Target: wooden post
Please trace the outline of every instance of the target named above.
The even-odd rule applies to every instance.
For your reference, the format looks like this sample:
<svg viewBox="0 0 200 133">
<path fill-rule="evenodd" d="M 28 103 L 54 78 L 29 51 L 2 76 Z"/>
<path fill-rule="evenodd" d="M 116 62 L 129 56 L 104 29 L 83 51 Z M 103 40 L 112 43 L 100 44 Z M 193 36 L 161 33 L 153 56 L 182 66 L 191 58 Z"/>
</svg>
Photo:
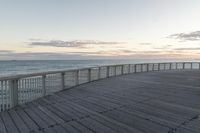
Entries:
<svg viewBox="0 0 200 133">
<path fill-rule="evenodd" d="M 176 71 L 178 68 L 178 63 L 176 63 Z"/>
<path fill-rule="evenodd" d="M 110 74 L 110 68 L 111 67 L 107 66 L 107 71 L 106 75 L 108 76 L 105 77 L 109 78 Z"/>
<path fill-rule="evenodd" d="M 46 94 L 46 75 L 42 75 L 42 95 L 45 96 Z"/>
<path fill-rule="evenodd" d="M 13 79 L 15 80 L 11 80 L 10 83 L 10 91 L 11 89 L 10 93 L 12 94 L 10 94 L 11 98 L 11 105 L 9 106 L 14 107 L 17 105 L 18 105 L 18 79 Z"/>
<path fill-rule="evenodd" d="M 79 70 L 76 70 L 75 73 L 75 85 L 79 85 Z"/>
<path fill-rule="evenodd" d="M 91 68 L 89 68 L 88 71 L 88 82 L 91 82 Z"/>
<path fill-rule="evenodd" d="M 152 71 L 154 71 L 154 64 L 153 62 Z"/>
<path fill-rule="evenodd" d="M 114 66 L 114 76 L 116 76 L 117 72 L 116 73 L 117 69 L 117 66 Z"/>
<path fill-rule="evenodd" d="M 160 71 L 160 63 L 158 63 L 158 71 Z"/>
<path fill-rule="evenodd" d="M 199 70 L 200 68 L 200 62 L 199 64 Z"/>
<path fill-rule="evenodd" d="M 137 71 L 137 65 L 136 63 L 134 68 L 135 74 Z"/>
<path fill-rule="evenodd" d="M 127 65 L 129 66 L 128 73 L 129 75 L 131 72 L 131 64 Z"/>
<path fill-rule="evenodd" d="M 191 69 L 193 69 L 193 63 L 191 63 Z"/>
<path fill-rule="evenodd" d="M 171 71 L 172 67 L 172 63 L 170 63 L 170 66 L 169 68 Z"/>
<path fill-rule="evenodd" d="M 124 65 L 121 65 L 121 75 L 125 74 L 124 73 Z"/>
<path fill-rule="evenodd" d="M 183 63 L 183 69 L 185 69 L 185 63 Z"/>
<path fill-rule="evenodd" d="M 102 78 L 101 77 L 101 67 L 98 67 L 98 79 Z"/>
<path fill-rule="evenodd" d="M 61 75 L 61 89 L 64 90 L 65 88 L 65 72 L 62 72 Z"/>
<path fill-rule="evenodd" d="M 149 72 L 149 64 L 147 64 L 147 72 Z"/>
</svg>

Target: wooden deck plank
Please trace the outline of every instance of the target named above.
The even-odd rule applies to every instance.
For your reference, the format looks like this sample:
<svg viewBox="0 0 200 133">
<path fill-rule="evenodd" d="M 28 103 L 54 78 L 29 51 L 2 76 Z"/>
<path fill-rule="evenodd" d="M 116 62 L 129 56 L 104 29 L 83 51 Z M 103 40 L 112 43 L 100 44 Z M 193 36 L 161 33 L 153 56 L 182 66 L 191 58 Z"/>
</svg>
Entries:
<svg viewBox="0 0 200 133">
<path fill-rule="evenodd" d="M 67 113 L 64 112 L 58 109 L 53 105 L 50 105 L 46 104 L 48 105 L 43 105 L 43 106 L 49 110 L 57 116 L 61 118 L 66 122 L 73 120 L 73 117 Z M 45 102 L 47 101 L 43 99 L 44 100 L 40 100 L 44 102 Z M 41 102 L 38 103 L 42 105 Z"/>
<path fill-rule="evenodd" d="M 105 125 L 110 128 L 116 131 L 116 132 L 125 133 L 133 133 L 134 131 L 129 129 L 130 128 L 127 128 L 121 125 L 122 124 L 117 124 L 112 121 L 107 121 L 109 120 L 104 119 L 101 117 L 95 115 L 90 117 L 92 119 L 93 119 L 98 122 L 104 125 Z M 141 131 L 137 131 L 135 130 L 135 132 L 139 132 Z"/>
<path fill-rule="evenodd" d="M 37 108 L 42 111 L 44 113 L 50 117 L 55 121 L 57 122 L 55 123 L 64 123 L 64 120 L 49 110 L 44 106 L 41 106 L 34 101 L 33 104 L 36 104 L 34 105 L 39 107 Z"/>
<path fill-rule="evenodd" d="M 93 131 L 89 129 L 85 126 L 75 121 L 71 121 L 70 123 L 69 121 L 69 125 L 70 125 L 75 128 L 81 132 L 86 133 L 95 133 Z"/>
<path fill-rule="evenodd" d="M 140 133 L 142 132 L 134 128 L 128 126 L 118 121 L 116 121 L 113 119 L 111 119 L 102 115 L 103 114 L 97 113 L 97 112 L 90 109 L 86 107 L 84 107 L 84 105 L 71 102 L 67 100 L 69 106 L 70 105 L 74 105 L 72 106 L 79 108 L 81 111 L 85 111 L 90 113 L 90 117 L 96 116 L 97 117 L 101 119 L 103 119 L 108 122 L 108 123 L 113 124 L 117 126 L 123 128 L 121 129 L 126 128 L 124 129 L 128 130 L 128 132 L 136 133 Z"/>
<path fill-rule="evenodd" d="M 7 131 L 7 133 L 11 133 L 16 132 L 14 133 L 19 133 L 19 131 L 16 126 L 14 122 L 10 116 L 9 116 L 8 112 L 2 112 L 0 117 L 2 117 L 2 121 L 3 121 Z"/>
<path fill-rule="evenodd" d="M 97 133 L 103 132 L 106 133 L 116 133 L 116 131 L 106 126 L 105 126 L 102 124 L 90 118 L 85 118 L 78 121 L 83 125 L 87 127 L 91 130 Z"/>
<path fill-rule="evenodd" d="M 128 125 L 129 126 L 130 126 L 147 133 L 150 132 L 155 133 L 166 132 L 171 129 L 170 128 L 163 126 L 157 124 L 152 122 L 147 119 L 142 119 L 136 116 L 131 115 L 117 110 L 112 111 L 102 114 L 108 117 L 121 122 Z M 149 128 L 150 127 L 152 128 Z"/>
<path fill-rule="evenodd" d="M 39 116 L 30 108 L 26 107 L 25 109 L 24 107 L 24 110 L 29 117 L 37 124 L 40 130 L 42 130 L 46 128 L 48 128 L 49 125 Z"/>
<path fill-rule="evenodd" d="M 26 124 L 24 122 L 18 115 L 15 111 L 16 110 L 12 110 L 8 111 L 13 120 L 20 132 L 21 133 L 28 133 L 30 130 Z"/>
<path fill-rule="evenodd" d="M 53 127 L 55 132 L 58 133 L 69 133 L 60 125 L 55 126 Z M 48 132 L 47 131 L 47 133 L 48 133 Z"/>
<path fill-rule="evenodd" d="M 37 114 L 48 126 L 49 127 L 55 125 L 56 125 L 56 121 L 55 121 L 50 117 L 43 112 L 39 109 L 37 108 L 38 107 L 33 104 L 32 103 L 31 101 L 28 105 L 28 109 L 29 107 L 32 111 L 33 109 L 33 112 Z"/>
<path fill-rule="evenodd" d="M 2 120 L 0 115 L 0 133 L 6 133 L 6 131 L 7 133 L 6 128 L 3 121 Z"/>
<path fill-rule="evenodd" d="M 80 111 L 75 109 L 72 107 L 70 107 L 63 102 L 58 101 L 57 103 L 55 104 L 57 105 L 63 110 L 66 112 L 69 112 L 74 119 L 80 118 L 84 116 L 85 114 Z M 58 100 L 58 98 L 52 97 L 51 96 L 51 100 L 55 101 L 56 98 Z"/>
<path fill-rule="evenodd" d="M 63 123 L 61 124 L 62 126 L 66 131 L 66 132 L 73 133 L 81 133 L 81 131 L 80 131 L 74 127 L 72 126 L 68 123 Z"/>
<path fill-rule="evenodd" d="M 39 130 L 39 126 L 26 114 L 22 108 L 18 107 L 17 107 L 15 111 L 16 111 L 16 112 L 26 125 L 29 127 L 30 131 L 30 132 L 34 132 Z"/>
</svg>

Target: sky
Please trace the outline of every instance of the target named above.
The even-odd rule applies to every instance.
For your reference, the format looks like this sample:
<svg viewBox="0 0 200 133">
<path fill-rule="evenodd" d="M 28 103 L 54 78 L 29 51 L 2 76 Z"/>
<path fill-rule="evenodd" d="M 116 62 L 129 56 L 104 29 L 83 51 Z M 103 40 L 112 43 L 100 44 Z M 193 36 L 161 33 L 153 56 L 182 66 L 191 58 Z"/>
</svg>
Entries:
<svg viewBox="0 0 200 133">
<path fill-rule="evenodd" d="M 145 58 L 200 58 L 200 0 L 0 0 L 0 60 L 41 59 L 122 59 Z"/>
</svg>

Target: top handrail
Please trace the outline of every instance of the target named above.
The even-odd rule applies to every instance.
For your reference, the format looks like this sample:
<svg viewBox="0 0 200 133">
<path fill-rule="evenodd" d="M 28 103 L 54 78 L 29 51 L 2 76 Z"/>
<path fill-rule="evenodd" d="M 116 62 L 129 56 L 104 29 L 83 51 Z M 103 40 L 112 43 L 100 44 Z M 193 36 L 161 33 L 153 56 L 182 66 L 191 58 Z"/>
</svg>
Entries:
<svg viewBox="0 0 200 133">
<path fill-rule="evenodd" d="M 129 64 L 125 63 L 127 64 L 121 64 L 105 65 L 95 66 L 87 67 L 72 69 L 62 70 L 56 71 L 58 70 L 54 71 L 53 70 L 51 71 L 41 72 L 31 73 L 25 74 L 21 74 L 6 76 L 0 77 L 0 81 L 3 80 L 9 80 L 22 78 L 33 77 L 45 75 L 54 74 L 68 72 L 75 71 L 79 71 L 84 70 L 97 68 L 102 67 L 111 67 L 125 65 L 135 65 L 148 64 L 152 64 L 159 63 L 157 64 L 173 63 L 200 63 L 200 62 L 194 62 L 190 61 L 192 62 L 186 61 L 188 62 L 163 62 L 147 63 L 143 63 Z"/>
</svg>

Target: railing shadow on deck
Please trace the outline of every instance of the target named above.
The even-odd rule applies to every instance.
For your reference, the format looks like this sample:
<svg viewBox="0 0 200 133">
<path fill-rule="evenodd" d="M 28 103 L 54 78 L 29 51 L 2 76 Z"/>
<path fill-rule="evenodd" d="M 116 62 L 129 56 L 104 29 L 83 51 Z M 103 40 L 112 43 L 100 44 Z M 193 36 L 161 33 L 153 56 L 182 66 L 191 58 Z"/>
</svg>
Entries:
<svg viewBox="0 0 200 133">
<path fill-rule="evenodd" d="M 0 112 L 14 107 L 17 105 L 22 104 L 53 93 L 85 83 L 97 80 L 111 77 L 120 75 L 136 73 L 143 72 L 157 71 L 166 70 L 200 69 L 200 62 L 168 62 L 166 63 L 154 63 L 132 64 L 124 64 L 116 65 L 102 66 L 86 68 L 69 70 L 63 71 L 55 71 L 39 73 L 20 75 L 5 77 L 0 77 Z"/>
</svg>

